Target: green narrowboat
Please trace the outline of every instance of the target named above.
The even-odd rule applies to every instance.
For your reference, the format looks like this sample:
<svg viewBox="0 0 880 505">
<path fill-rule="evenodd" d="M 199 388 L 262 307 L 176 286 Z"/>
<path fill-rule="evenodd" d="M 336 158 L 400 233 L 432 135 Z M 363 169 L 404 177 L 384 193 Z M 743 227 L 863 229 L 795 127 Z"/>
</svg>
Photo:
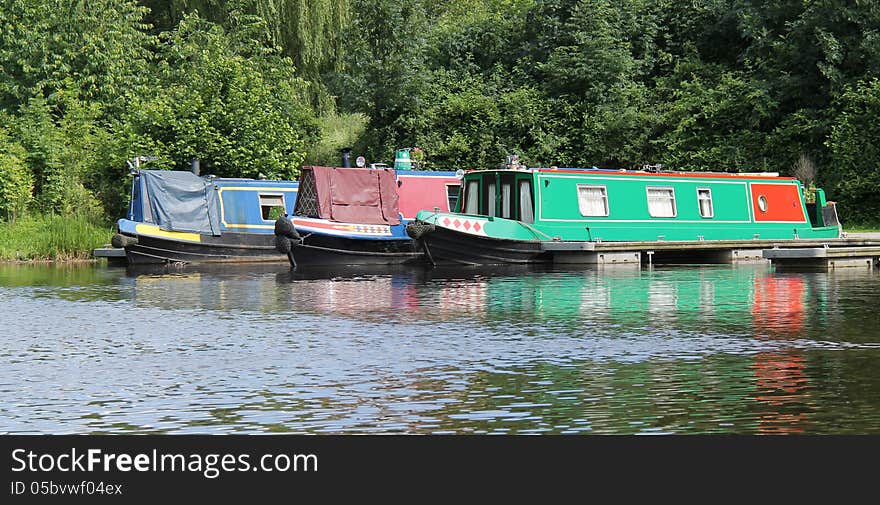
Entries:
<svg viewBox="0 0 880 505">
<path fill-rule="evenodd" d="M 601 242 L 787 240 L 839 238 L 841 231 L 833 201 L 827 203 L 823 190 L 816 189 L 813 202 L 807 203 L 802 185 L 797 179 L 769 173 L 680 172 L 651 170 L 551 169 L 507 169 L 467 172 L 463 177 L 457 212 L 420 211 L 408 228 L 410 235 L 422 242 L 431 260 L 475 264 L 533 263 L 559 261 L 566 250 L 576 250 L 578 243 Z"/>
</svg>

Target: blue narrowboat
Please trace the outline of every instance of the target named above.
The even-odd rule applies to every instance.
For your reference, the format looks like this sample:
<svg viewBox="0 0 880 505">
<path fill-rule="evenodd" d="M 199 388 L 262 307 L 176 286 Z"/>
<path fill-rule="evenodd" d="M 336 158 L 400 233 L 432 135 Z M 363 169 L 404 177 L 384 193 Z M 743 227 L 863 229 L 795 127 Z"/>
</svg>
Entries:
<svg viewBox="0 0 880 505">
<path fill-rule="evenodd" d="M 128 264 L 278 261 L 287 261 L 287 257 L 277 251 L 274 242 L 274 222 L 279 215 L 293 212 L 299 185 L 294 181 L 263 180 L 201 176 L 185 171 L 135 170 L 131 190 L 131 200 L 127 217 L 118 221 L 118 232 L 112 239 L 114 247 L 124 248 Z"/>
</svg>

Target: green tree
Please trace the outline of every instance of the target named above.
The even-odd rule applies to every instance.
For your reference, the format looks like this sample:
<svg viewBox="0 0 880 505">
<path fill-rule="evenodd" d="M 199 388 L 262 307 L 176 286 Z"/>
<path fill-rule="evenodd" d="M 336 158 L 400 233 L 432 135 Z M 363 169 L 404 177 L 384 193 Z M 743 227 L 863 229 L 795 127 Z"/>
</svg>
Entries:
<svg viewBox="0 0 880 505">
<path fill-rule="evenodd" d="M 0 208 L 5 214 L 8 221 L 13 222 L 25 215 L 33 199 L 34 182 L 32 173 L 26 164 L 27 151 L 19 144 L 12 142 L 7 132 L 0 127 Z"/>
<path fill-rule="evenodd" d="M 847 88 L 837 99 L 835 119 L 827 145 L 831 152 L 831 163 L 834 168 L 825 178 L 830 185 L 829 191 L 840 204 L 840 217 L 848 222 L 876 223 L 880 212 L 880 201 L 877 197 L 877 189 L 880 185 L 880 147 L 876 141 L 880 136 L 880 79 L 875 78 Z"/>
<path fill-rule="evenodd" d="M 155 76 L 156 84 L 148 95 L 134 97 L 130 114 L 136 150 L 160 156 L 159 166 L 186 168 L 193 157 L 202 159 L 207 170 L 217 175 L 278 178 L 294 178 L 304 157 L 306 146 L 314 142 L 318 130 L 314 117 L 303 97 L 306 83 L 295 74 L 292 62 L 252 38 L 254 25 L 262 22 L 252 16 L 238 14 L 230 21 L 230 31 L 193 14 L 185 16 L 176 30 L 162 34 Z"/>
<path fill-rule="evenodd" d="M 267 47 L 280 47 L 283 55 L 291 58 L 300 75 L 312 84 L 307 89 L 312 104 L 322 112 L 331 113 L 335 106 L 333 98 L 326 92 L 321 75 L 342 71 L 342 53 L 350 16 L 349 0 L 147 0 L 143 3 L 152 9 L 151 18 L 166 31 L 171 31 L 190 14 L 196 13 L 203 19 L 220 24 L 228 30 L 238 29 L 236 17 L 243 13 L 257 16 L 264 21 L 259 26 L 259 37 Z"/>
<path fill-rule="evenodd" d="M 84 102 L 77 97 L 75 91 L 68 92 L 60 91 L 54 94 L 51 100 L 33 98 L 23 107 L 16 126 L 18 139 L 28 152 L 28 163 L 33 173 L 41 207 L 45 211 L 67 215 L 76 214 L 95 220 L 103 216 L 103 206 L 88 183 L 90 175 L 96 170 L 96 163 L 105 158 L 102 152 L 113 147 L 114 141 L 110 133 L 101 124 L 101 108 L 99 104 Z"/>
<path fill-rule="evenodd" d="M 82 98 L 88 100 L 94 99 L 111 102 L 120 98 L 133 83 L 145 77 L 146 64 L 150 57 L 150 39 L 141 20 L 147 11 L 133 0 L 48 0 L 42 1 L 20 0 L 0 0 L 0 108 L 11 111 L 34 97 L 48 98 L 61 89 L 77 89 Z"/>
<path fill-rule="evenodd" d="M 659 160 L 673 169 L 758 171 L 780 168 L 773 160 L 766 143 L 767 132 L 772 130 L 778 106 L 764 82 L 751 78 L 747 73 L 727 70 L 722 66 L 693 62 L 685 62 L 677 66 L 673 74 L 661 79 L 657 89 L 659 117 L 658 136 L 653 142 Z"/>
</svg>

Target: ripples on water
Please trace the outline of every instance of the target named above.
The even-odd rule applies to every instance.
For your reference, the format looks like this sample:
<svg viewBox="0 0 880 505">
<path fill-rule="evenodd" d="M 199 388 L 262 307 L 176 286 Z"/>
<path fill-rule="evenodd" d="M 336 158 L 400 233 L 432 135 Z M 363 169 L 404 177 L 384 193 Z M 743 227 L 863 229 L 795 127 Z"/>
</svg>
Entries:
<svg viewBox="0 0 880 505">
<path fill-rule="evenodd" d="M 780 274 L 767 267 L 724 266 L 563 270 L 395 270 L 298 274 L 281 265 L 191 269 L 151 272 L 89 266 L 71 267 L 0 266 L 0 361 L 0 433 L 95 433 L 120 432 L 215 433 L 224 432 L 385 433 L 880 433 L 880 329 L 878 275 L 867 272 Z"/>
</svg>

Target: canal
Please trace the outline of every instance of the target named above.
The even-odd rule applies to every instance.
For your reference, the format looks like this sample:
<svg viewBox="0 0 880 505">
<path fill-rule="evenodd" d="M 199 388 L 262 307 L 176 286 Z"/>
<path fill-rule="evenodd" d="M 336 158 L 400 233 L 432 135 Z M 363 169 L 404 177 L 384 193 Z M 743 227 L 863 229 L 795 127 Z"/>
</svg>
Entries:
<svg viewBox="0 0 880 505">
<path fill-rule="evenodd" d="M 140 271 L 89 265 L 72 266 L 0 265 L 0 433 L 492 433 L 637 434 L 880 433 L 880 275 L 864 270 L 811 273 L 776 273 L 770 266 L 714 266 L 590 269 L 467 269 L 291 272 L 285 264 Z"/>
</svg>

